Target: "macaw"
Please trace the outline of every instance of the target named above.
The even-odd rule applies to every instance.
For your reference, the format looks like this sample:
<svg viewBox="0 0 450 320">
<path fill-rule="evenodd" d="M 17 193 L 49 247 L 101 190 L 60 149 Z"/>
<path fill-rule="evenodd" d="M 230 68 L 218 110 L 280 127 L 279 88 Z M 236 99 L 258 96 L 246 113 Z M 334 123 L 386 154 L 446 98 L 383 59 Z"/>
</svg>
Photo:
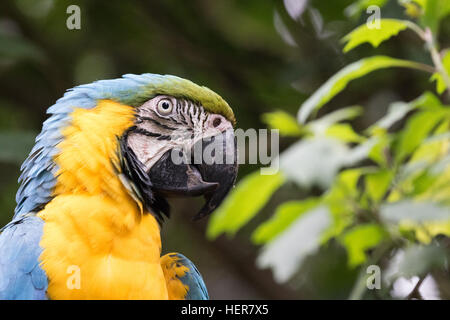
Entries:
<svg viewBox="0 0 450 320">
<path fill-rule="evenodd" d="M 118 79 L 98 81 L 70 89 L 46 111 L 50 116 L 44 123 L 35 145 L 21 168 L 20 185 L 16 198 L 17 205 L 12 221 L 2 228 L 0 235 L 0 299 L 209 299 L 204 281 L 194 264 L 180 253 L 171 253 L 161 256 L 160 230 L 165 216 L 169 217 L 168 197 L 204 195 L 206 202 L 195 218 L 207 216 L 221 203 L 235 182 L 237 172 L 236 143 L 233 132 L 235 117 L 228 103 L 212 90 L 176 76 L 151 74 L 127 74 Z M 186 160 L 199 145 L 201 151 L 214 145 L 217 152 L 212 152 L 212 161 L 174 161 L 174 154 Z M 231 160 L 221 162 L 224 156 Z"/>
</svg>

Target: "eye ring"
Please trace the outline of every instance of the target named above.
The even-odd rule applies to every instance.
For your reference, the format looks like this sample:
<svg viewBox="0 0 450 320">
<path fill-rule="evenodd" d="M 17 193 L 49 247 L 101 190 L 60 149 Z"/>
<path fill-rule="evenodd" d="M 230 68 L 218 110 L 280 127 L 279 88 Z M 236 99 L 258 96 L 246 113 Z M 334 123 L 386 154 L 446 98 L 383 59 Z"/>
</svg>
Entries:
<svg viewBox="0 0 450 320">
<path fill-rule="evenodd" d="M 157 105 L 157 111 L 160 115 L 165 116 L 169 115 L 172 112 L 173 108 L 173 102 L 169 99 L 165 98 L 160 100 Z"/>
</svg>

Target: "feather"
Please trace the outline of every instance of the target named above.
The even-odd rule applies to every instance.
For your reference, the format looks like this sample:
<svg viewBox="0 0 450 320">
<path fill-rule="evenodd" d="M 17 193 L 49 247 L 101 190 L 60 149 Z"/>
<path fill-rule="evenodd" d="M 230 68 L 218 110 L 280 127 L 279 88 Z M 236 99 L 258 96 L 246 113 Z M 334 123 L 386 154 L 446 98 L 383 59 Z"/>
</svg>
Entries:
<svg viewBox="0 0 450 320">
<path fill-rule="evenodd" d="M 43 221 L 33 214 L 28 214 L 14 220 L 4 227 L 0 236 L 0 299 L 46 299 L 45 291 L 46 292 L 48 280 L 46 275 L 39 265 L 39 259 L 42 249 L 39 244 L 42 235 Z"/>
<path fill-rule="evenodd" d="M 180 253 L 170 253 L 162 257 L 162 263 L 163 271 L 165 274 L 167 285 L 169 292 L 169 298 L 175 299 L 196 300 L 209 300 L 209 296 L 207 291 L 206 286 L 200 273 L 193 263 L 193 262 Z"/>
</svg>

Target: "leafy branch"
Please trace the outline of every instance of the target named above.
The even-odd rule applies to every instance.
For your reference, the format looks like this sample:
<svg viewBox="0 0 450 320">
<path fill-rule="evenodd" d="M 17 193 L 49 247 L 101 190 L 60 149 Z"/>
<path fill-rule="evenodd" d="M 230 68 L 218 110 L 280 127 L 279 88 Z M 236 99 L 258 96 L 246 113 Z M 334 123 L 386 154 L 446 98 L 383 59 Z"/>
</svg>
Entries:
<svg viewBox="0 0 450 320">
<path fill-rule="evenodd" d="M 347 252 L 348 267 L 361 271 L 348 298 L 361 299 L 366 291 L 366 266 L 373 264 L 383 264 L 391 273 L 383 280 L 390 286 L 401 277 L 419 276 L 421 280 L 410 295 L 415 295 L 423 280 L 423 276 L 448 264 L 450 257 L 439 248 L 435 240 L 439 236 L 450 237 L 450 161 L 449 148 L 450 108 L 431 92 L 425 92 L 413 101 L 392 103 L 383 117 L 361 132 L 355 131 L 350 122 L 365 110 L 360 107 L 346 107 L 317 118 L 318 111 L 346 88 L 349 83 L 375 71 L 390 68 L 407 68 L 428 72 L 437 83 L 436 90 L 439 95 L 446 90 L 450 92 L 450 53 L 440 56 L 436 42 L 439 21 L 445 16 L 434 5 L 439 4 L 450 14 L 450 5 L 439 0 L 423 0 L 421 9 L 415 13 L 420 24 L 404 19 L 380 19 L 380 29 L 372 29 L 363 24 L 342 38 L 344 45 L 343 51 L 347 52 L 366 42 L 375 47 L 406 29 L 414 31 L 425 43 L 434 65 L 379 55 L 363 58 L 346 66 L 331 77 L 300 105 L 296 118 L 282 110 L 264 115 L 263 119 L 269 127 L 279 129 L 282 135 L 299 139 L 279 156 L 280 172 L 273 176 L 261 176 L 256 172 L 244 178 L 213 216 L 207 234 L 213 239 L 222 233 L 233 235 L 259 213 L 278 189 L 295 184 L 306 191 L 318 186 L 324 192 L 320 195 L 288 201 L 277 207 L 273 216 L 257 227 L 252 236 L 253 243 L 263 246 L 258 262 L 261 267 L 272 267 L 276 281 L 287 282 L 301 268 L 305 257 L 316 253 L 318 249 L 333 240 L 338 242 Z M 392 130 L 394 125 L 402 124 L 398 130 Z M 389 252 L 397 252 L 395 260 Z"/>
</svg>

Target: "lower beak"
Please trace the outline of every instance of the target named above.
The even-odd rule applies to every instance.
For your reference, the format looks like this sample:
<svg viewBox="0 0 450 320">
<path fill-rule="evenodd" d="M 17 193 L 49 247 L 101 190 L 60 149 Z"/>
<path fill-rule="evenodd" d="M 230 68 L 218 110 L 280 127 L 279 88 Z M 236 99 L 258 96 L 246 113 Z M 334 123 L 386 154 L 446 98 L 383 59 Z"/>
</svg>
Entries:
<svg viewBox="0 0 450 320">
<path fill-rule="evenodd" d="M 222 202 L 234 184 L 236 179 L 238 169 L 235 137 L 231 129 L 210 138 L 206 138 L 197 142 L 190 151 L 190 155 L 186 155 L 183 150 L 171 150 L 165 153 L 153 166 L 148 173 L 152 186 L 153 191 L 163 196 L 196 196 L 203 195 L 207 201 L 201 209 L 194 217 L 195 220 L 199 219 L 212 213 Z M 180 163 L 179 159 L 190 160 Z M 176 157 L 177 161 L 174 161 L 174 154 Z"/>
</svg>

